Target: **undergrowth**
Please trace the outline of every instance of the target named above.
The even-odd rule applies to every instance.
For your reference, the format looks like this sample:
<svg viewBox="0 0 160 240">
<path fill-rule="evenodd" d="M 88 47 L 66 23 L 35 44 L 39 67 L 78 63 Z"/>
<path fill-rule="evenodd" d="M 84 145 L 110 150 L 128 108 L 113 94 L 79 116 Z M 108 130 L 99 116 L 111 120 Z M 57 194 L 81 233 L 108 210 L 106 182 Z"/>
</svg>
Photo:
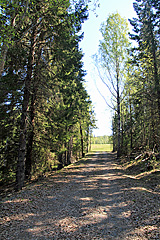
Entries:
<svg viewBox="0 0 160 240">
<path fill-rule="evenodd" d="M 140 179 L 141 180 L 151 188 L 155 190 L 156 190 L 160 191 L 160 155 L 159 153 L 155 153 L 151 151 L 145 151 L 137 154 L 135 153 L 130 156 L 124 156 L 120 158 L 120 163 L 123 168 L 126 172 L 126 174 L 131 175 L 136 179 Z"/>
</svg>

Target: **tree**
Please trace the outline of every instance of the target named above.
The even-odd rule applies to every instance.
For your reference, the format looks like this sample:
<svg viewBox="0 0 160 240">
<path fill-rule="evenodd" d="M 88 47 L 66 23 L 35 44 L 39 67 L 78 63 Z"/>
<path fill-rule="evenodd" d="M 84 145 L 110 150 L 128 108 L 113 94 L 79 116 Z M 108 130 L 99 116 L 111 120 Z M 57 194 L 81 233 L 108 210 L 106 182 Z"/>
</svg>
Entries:
<svg viewBox="0 0 160 240">
<path fill-rule="evenodd" d="M 33 27 L 35 25 L 25 27 L 26 21 L 28 19 L 29 15 L 29 10 L 30 6 L 34 4 L 34 0 L 32 1 L 19 1 L 15 0 L 11 1 L 6 0 L 0 2 L 1 9 L 0 14 L 0 21 L 1 25 L 0 36 L 1 36 L 0 41 L 0 54 L 1 52 L 0 59 L 0 77 L 1 77 L 4 71 L 5 63 L 6 63 L 6 59 L 9 47 L 13 45 L 17 42 L 20 42 L 23 37 L 24 36 L 28 33 L 29 29 Z M 21 34 L 17 35 L 18 31 Z"/>
<path fill-rule="evenodd" d="M 0 140 L 0 179 L 10 178 L 6 175 L 10 171 L 11 180 L 15 179 L 15 171 L 16 173 L 17 191 L 23 187 L 25 179 L 30 179 L 34 173 L 42 173 L 55 163 L 60 163 L 63 167 L 72 161 L 72 153 L 77 156 L 77 152 L 81 152 L 79 123 L 81 120 L 81 125 L 83 137 L 84 153 L 88 134 L 87 132 L 89 127 L 94 125 L 90 111 L 90 101 L 83 84 L 85 73 L 83 69 L 82 59 L 83 55 L 78 46 L 79 42 L 82 38 L 81 29 L 81 25 L 88 15 L 87 7 L 84 1 L 77 1 L 72 7 L 68 0 L 64 1 L 49 1 L 28 1 L 27 10 L 25 17 L 25 26 L 21 20 L 20 24 L 16 26 L 16 31 L 12 37 L 12 44 L 9 44 L 2 76 L 0 80 L 2 84 L 0 90 L 3 96 L 0 103 L 1 115 L 4 114 L 1 121 L 2 125 Z M 6 10 L 12 12 L 12 6 Z M 12 149 L 12 153 L 7 153 L 8 149 Z M 21 16 L 19 12 L 17 16 Z M 14 122 L 10 121 L 14 118 Z M 19 19 L 17 18 L 17 24 Z"/>
<path fill-rule="evenodd" d="M 138 46 L 137 50 L 140 51 L 141 56 L 145 57 L 147 59 L 151 61 L 149 62 L 148 60 L 148 67 L 151 66 L 153 67 L 153 73 L 155 88 L 156 93 L 157 91 L 158 110 L 159 117 L 160 119 L 160 87 L 158 69 L 158 57 L 159 53 L 158 49 L 159 41 L 159 37 L 157 25 L 159 24 L 159 19 L 156 17 L 155 10 L 151 2 L 154 2 L 154 4 L 157 8 L 156 2 L 148 0 L 142 0 L 134 3 L 134 8 L 137 14 L 137 19 L 130 20 L 131 25 L 135 28 L 134 29 L 135 34 L 130 35 L 132 39 L 137 41 L 138 42 Z"/>
<path fill-rule="evenodd" d="M 113 98 L 115 98 L 116 102 L 116 106 L 115 108 L 117 119 L 117 157 L 121 156 L 120 155 L 120 133 L 121 129 L 120 122 L 121 122 L 120 117 L 120 110 L 121 96 L 123 85 L 122 81 L 124 80 L 125 74 L 126 63 L 129 45 L 129 41 L 127 31 L 128 33 L 128 26 L 127 21 L 123 18 L 117 13 L 113 14 L 111 14 L 103 24 L 100 30 L 102 34 L 103 39 L 100 43 L 99 48 L 99 52 L 101 57 L 100 60 L 102 68 L 104 69 L 106 74 L 106 78 L 104 81 L 107 86 L 112 94 Z"/>
<path fill-rule="evenodd" d="M 141 142 L 143 146 L 147 146 L 152 149 L 159 148 L 159 132 L 158 127 L 160 123 L 160 94 L 159 71 L 159 31 L 157 27 L 159 24 L 159 17 L 158 6 L 157 1 L 142 0 L 134 2 L 134 8 L 137 14 L 137 18 L 130 20 L 134 33 L 130 35 L 131 39 L 136 41 L 138 43 L 136 48 L 133 49 L 132 56 L 132 63 L 135 69 L 138 74 L 135 75 L 135 79 L 136 83 L 138 83 L 136 91 L 138 93 L 134 93 L 134 102 L 138 102 L 139 108 L 134 108 L 142 115 L 139 115 L 139 119 L 135 119 L 139 122 L 140 118 L 143 123 L 141 126 L 143 126 L 143 141 Z"/>
</svg>

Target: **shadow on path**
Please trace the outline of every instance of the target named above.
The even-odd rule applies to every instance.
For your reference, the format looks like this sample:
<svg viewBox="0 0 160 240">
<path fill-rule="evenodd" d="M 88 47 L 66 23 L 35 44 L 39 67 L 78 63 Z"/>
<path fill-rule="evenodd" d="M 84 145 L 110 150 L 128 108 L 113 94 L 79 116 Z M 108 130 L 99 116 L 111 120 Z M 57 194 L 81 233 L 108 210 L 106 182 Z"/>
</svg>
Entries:
<svg viewBox="0 0 160 240">
<path fill-rule="evenodd" d="M 159 214 L 159 194 L 149 190 L 141 185 L 141 181 L 126 175 L 124 171 L 116 164 L 114 153 L 101 153 L 88 155 L 86 159 L 78 162 L 64 169 L 59 173 L 50 175 L 49 177 L 26 188 L 20 193 L 2 201 L 2 223 L 1 227 L 2 239 L 60 239 L 79 239 L 83 239 L 87 240 L 94 239 L 111 239 L 116 240 L 121 239 L 160 239 L 159 224 L 160 215 Z"/>
</svg>

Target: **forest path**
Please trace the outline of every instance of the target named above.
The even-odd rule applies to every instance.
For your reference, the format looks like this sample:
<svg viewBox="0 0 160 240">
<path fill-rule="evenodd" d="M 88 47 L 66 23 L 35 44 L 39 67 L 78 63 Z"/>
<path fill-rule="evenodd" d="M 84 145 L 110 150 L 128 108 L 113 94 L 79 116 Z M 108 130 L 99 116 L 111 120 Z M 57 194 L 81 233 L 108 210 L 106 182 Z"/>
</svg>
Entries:
<svg viewBox="0 0 160 240">
<path fill-rule="evenodd" d="M 46 178 L 26 187 L 20 192 L 2 200 L 1 205 L 1 216 L 0 239 L 30 240 L 34 239 L 43 240 L 47 239 L 58 240 L 90 240 L 94 239 L 98 240 L 107 239 L 107 240 L 160 239 L 160 214 L 159 210 L 160 204 L 159 193 L 153 191 L 145 187 L 142 181 L 130 176 L 126 175 L 122 168 L 116 164 L 114 153 L 98 153 L 88 155 L 87 158 L 65 168 L 58 173 L 52 173 Z"/>
</svg>

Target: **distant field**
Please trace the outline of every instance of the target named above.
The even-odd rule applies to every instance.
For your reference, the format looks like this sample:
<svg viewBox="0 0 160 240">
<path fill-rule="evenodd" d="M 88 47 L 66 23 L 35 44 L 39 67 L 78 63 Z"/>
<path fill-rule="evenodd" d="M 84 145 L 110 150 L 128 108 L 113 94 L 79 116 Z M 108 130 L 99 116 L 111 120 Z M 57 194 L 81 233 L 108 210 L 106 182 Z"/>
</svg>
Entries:
<svg viewBox="0 0 160 240">
<path fill-rule="evenodd" d="M 94 151 L 92 152 L 97 151 L 102 151 L 111 152 L 113 149 L 113 145 L 111 144 L 92 144 L 91 147 L 91 151 Z"/>
</svg>

